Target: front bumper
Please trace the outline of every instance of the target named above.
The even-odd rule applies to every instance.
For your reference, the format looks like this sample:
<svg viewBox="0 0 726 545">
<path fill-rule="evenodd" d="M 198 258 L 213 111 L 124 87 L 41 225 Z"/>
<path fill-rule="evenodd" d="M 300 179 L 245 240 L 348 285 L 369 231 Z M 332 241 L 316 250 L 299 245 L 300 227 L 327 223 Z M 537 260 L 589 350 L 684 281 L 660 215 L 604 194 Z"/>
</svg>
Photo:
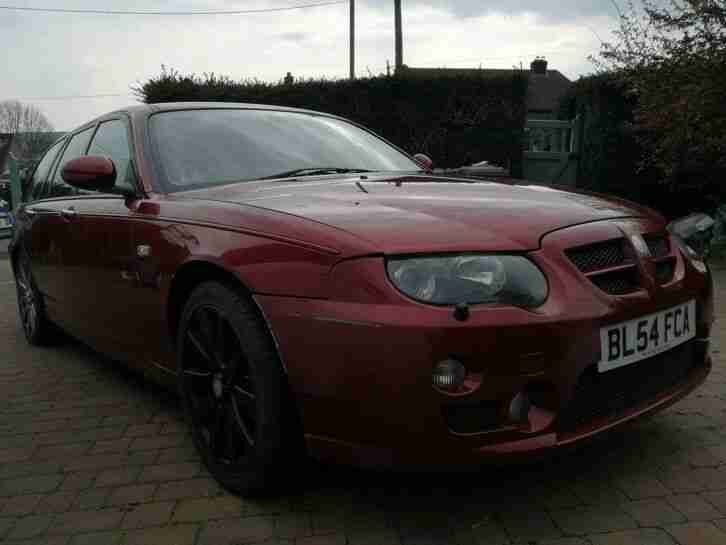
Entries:
<svg viewBox="0 0 726 545">
<path fill-rule="evenodd" d="M 610 297 L 588 282 L 552 245 L 558 243 L 556 236 L 531 255 L 550 281 L 550 295 L 544 306 L 533 311 L 507 307 L 474 308 L 467 322 L 454 320 L 451 309 L 430 307 L 408 301 L 386 281 L 381 257 L 360 259 L 340 264 L 331 278 L 329 301 L 256 295 L 275 335 L 292 389 L 296 393 L 310 452 L 317 457 L 361 465 L 386 466 L 456 466 L 495 457 L 527 455 L 570 445 L 677 401 L 704 381 L 711 367 L 707 343 L 713 318 L 711 277 L 700 273 L 679 256 L 673 280 L 653 293 L 637 293 L 623 297 Z M 624 372 L 621 402 L 589 409 L 580 402 L 582 385 L 600 358 L 600 328 L 660 311 L 691 300 L 696 300 L 696 339 L 661 355 L 605 374 Z M 431 388 L 431 369 L 436 362 L 452 357 L 461 360 L 481 385 L 468 395 L 445 394 Z M 534 404 L 526 421 L 513 422 L 507 411 L 513 397 L 525 391 Z M 659 377 L 658 367 L 673 370 L 635 396 L 629 385 L 644 382 L 628 373 Z M 470 427 L 471 417 L 451 416 L 469 412 L 476 424 Z"/>
<path fill-rule="evenodd" d="M 310 453 L 318 459 L 353 465 L 372 467 L 394 467 L 416 469 L 467 469 L 488 461 L 497 462 L 505 461 L 510 462 L 526 461 L 538 456 L 542 456 L 564 449 L 573 447 L 592 438 L 669 407 L 690 393 L 705 381 L 711 369 L 711 359 L 707 356 L 682 382 L 656 396 L 613 416 L 604 416 L 575 431 L 561 432 L 556 429 L 527 438 L 501 441 L 466 450 L 456 449 L 452 451 L 422 446 L 417 452 L 406 449 L 380 447 L 313 435 L 306 436 Z"/>
</svg>

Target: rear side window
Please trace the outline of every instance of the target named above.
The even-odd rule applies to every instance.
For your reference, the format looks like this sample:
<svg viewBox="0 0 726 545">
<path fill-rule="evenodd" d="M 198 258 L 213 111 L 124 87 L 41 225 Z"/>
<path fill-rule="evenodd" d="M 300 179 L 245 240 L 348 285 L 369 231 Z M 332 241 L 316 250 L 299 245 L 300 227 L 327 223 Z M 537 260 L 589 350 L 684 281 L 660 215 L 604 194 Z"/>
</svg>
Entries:
<svg viewBox="0 0 726 545">
<path fill-rule="evenodd" d="M 43 157 L 37 166 L 30 181 L 29 185 L 26 189 L 27 200 L 33 201 L 44 197 L 45 184 L 55 159 L 65 140 L 61 140 L 52 146 Z"/>
<path fill-rule="evenodd" d="M 117 171 L 116 188 L 127 190 L 136 190 L 134 171 L 131 164 L 131 157 L 128 136 L 125 124 L 122 120 L 112 120 L 100 124 L 88 151 L 88 155 L 95 155 L 109 158 L 113 161 Z"/>
<path fill-rule="evenodd" d="M 58 197 L 78 194 L 82 192 L 74 188 L 64 182 L 61 175 L 63 166 L 69 161 L 84 155 L 88 146 L 91 137 L 93 134 L 94 126 L 73 136 L 65 150 L 62 157 L 55 170 L 54 176 L 50 186 L 49 197 Z"/>
</svg>

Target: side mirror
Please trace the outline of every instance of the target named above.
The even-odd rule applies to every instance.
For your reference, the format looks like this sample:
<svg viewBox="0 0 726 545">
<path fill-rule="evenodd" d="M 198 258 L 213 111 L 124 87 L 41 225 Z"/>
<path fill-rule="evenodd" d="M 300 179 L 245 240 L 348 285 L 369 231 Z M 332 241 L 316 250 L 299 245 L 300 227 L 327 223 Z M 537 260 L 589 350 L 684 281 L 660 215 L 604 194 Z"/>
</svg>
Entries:
<svg viewBox="0 0 726 545">
<path fill-rule="evenodd" d="M 112 160 L 106 157 L 94 156 L 84 156 L 68 161 L 62 168 L 61 176 L 65 182 L 74 187 L 87 190 L 107 191 L 113 188 L 116 180 L 116 169 Z"/>
<path fill-rule="evenodd" d="M 433 161 L 426 155 L 422 153 L 418 153 L 413 156 L 417 163 L 419 163 L 425 170 L 429 171 L 433 170 Z"/>
<path fill-rule="evenodd" d="M 667 230 L 686 248 L 682 248 L 689 257 L 701 260 L 708 256 L 715 223 L 712 217 L 702 213 L 697 213 L 675 220 L 668 225 Z"/>
</svg>

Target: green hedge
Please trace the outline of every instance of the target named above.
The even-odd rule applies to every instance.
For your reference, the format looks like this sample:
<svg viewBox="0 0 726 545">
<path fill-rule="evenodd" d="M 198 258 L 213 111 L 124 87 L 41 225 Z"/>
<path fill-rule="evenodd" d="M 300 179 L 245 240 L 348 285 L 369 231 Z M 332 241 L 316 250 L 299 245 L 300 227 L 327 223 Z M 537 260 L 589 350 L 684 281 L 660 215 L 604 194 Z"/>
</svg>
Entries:
<svg viewBox="0 0 726 545">
<path fill-rule="evenodd" d="M 183 75 L 176 71 L 163 69 L 161 74 L 138 87 L 135 92 L 146 103 L 178 101 L 218 101 L 268 104 L 311 109 L 346 117 L 371 129 L 409 153 L 425 153 L 431 157 L 437 167 L 454 168 L 486 160 L 498 165 L 510 167 L 514 175 L 521 173 L 521 145 L 526 108 L 527 79 L 521 76 L 489 77 L 482 75 L 424 77 L 418 76 L 375 77 L 353 80 L 306 80 L 290 84 L 280 83 L 274 84 L 251 80 L 236 81 L 212 74 L 196 75 Z"/>
</svg>

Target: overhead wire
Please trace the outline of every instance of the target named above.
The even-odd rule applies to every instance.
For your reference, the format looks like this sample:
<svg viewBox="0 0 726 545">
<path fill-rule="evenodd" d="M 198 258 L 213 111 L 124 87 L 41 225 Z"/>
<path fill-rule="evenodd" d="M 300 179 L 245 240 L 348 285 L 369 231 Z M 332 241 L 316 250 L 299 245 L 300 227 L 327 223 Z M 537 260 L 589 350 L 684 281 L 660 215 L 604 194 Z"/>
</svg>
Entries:
<svg viewBox="0 0 726 545">
<path fill-rule="evenodd" d="M 82 14 L 107 15 L 136 15 L 163 16 L 236 15 L 289 11 L 333 5 L 342 4 L 348 4 L 349 0 L 332 0 L 328 1 L 273 8 L 266 8 L 235 10 L 210 10 L 188 11 L 164 11 L 130 10 L 87 9 L 77 8 L 45 8 L 9 5 L 0 5 L 0 10 L 6 10 L 41 13 Z"/>
<path fill-rule="evenodd" d="M 165 11 L 131 10 L 117 10 L 70 8 L 46 8 L 10 5 L 0 5 L 0 10 L 9 10 L 26 12 L 49 13 L 76 14 L 109 15 L 139 15 L 156 16 L 237 15 L 288 11 L 343 4 L 347 4 L 349 0 L 332 0 L 327 1 L 272 8 L 267 8 L 236 10 Z M 30 97 L 22 99 L 28 101 L 55 101 L 131 97 L 132 93 L 101 93 L 103 94 L 58 96 Z M 478 58 L 462 59 L 449 59 L 443 62 L 448 66 L 455 63 L 470 62 L 477 62 L 482 63 L 489 60 L 518 59 L 529 57 L 536 54 L 532 53 L 516 55 L 496 56 L 483 56 Z M 540 55 L 556 54 L 565 51 L 561 49 L 557 51 L 549 51 L 536 53 Z M 602 42 L 602 40 L 592 27 L 586 25 L 589 30 Z M 619 10 L 619 6 L 612 0 L 614 6 Z"/>
<path fill-rule="evenodd" d="M 157 16 L 234 15 L 268 13 L 288 11 L 343 4 L 347 4 L 349 0 L 333 0 L 327 1 L 272 8 L 247 9 L 239 10 L 209 10 L 187 11 L 159 11 L 119 10 L 68 8 L 46 8 L 10 5 L 0 5 L 0 10 L 39 13 L 80 14 L 103 15 L 142 15 Z M 103 94 L 57 96 L 26 97 L 18 100 L 27 101 L 66 101 L 75 100 L 131 97 L 133 93 L 101 93 Z"/>
</svg>

